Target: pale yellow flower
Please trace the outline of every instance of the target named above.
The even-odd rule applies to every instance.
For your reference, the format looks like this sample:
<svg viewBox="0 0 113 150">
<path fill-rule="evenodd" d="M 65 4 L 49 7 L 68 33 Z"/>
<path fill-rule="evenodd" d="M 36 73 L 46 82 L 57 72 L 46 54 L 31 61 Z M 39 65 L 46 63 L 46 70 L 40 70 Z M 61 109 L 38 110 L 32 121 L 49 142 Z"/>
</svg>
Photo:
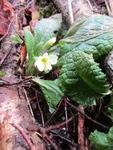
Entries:
<svg viewBox="0 0 113 150">
<path fill-rule="evenodd" d="M 55 65 L 57 62 L 58 57 L 56 55 L 52 54 L 48 55 L 48 53 L 46 53 L 42 56 L 39 56 L 35 63 L 35 67 L 37 67 L 39 71 L 43 71 L 47 72 L 51 70 L 52 69 L 52 65 Z"/>
<path fill-rule="evenodd" d="M 47 44 L 49 44 L 51 47 L 56 41 L 56 37 L 54 37 L 48 41 Z"/>
<path fill-rule="evenodd" d="M 48 41 L 43 47 L 42 49 L 44 50 L 49 48 L 51 46 L 56 42 L 56 37 L 54 37 Z"/>
</svg>

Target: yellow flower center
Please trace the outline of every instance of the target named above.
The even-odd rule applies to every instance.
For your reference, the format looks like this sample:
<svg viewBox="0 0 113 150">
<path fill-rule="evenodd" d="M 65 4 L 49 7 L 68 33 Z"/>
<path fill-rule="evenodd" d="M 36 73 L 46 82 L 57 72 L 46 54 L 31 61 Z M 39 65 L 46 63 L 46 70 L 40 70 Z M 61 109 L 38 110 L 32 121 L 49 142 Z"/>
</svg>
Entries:
<svg viewBox="0 0 113 150">
<path fill-rule="evenodd" d="M 42 57 L 41 61 L 44 63 L 48 61 L 48 57 Z"/>
</svg>

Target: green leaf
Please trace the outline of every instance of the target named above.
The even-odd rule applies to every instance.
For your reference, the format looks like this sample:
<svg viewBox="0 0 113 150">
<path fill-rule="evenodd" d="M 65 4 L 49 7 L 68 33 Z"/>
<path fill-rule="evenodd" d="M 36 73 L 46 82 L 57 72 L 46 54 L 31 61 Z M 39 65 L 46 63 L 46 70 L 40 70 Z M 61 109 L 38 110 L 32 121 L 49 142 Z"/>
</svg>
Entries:
<svg viewBox="0 0 113 150">
<path fill-rule="evenodd" d="M 82 79 L 77 69 L 77 68 L 80 64 L 82 68 L 82 65 L 76 60 L 78 56 L 81 53 L 82 56 L 83 54 L 87 57 L 85 53 L 75 51 L 77 52 L 69 53 L 71 54 L 67 56 L 67 60 L 66 58 L 64 64 L 62 67 L 60 71 L 60 74 L 58 80 L 59 86 L 61 89 L 63 93 L 67 93 L 71 98 L 73 100 L 80 104 L 90 106 L 95 104 L 95 98 L 98 97 L 102 97 L 103 95 L 104 87 L 105 89 L 106 85 L 108 86 L 106 79 L 101 78 L 99 79 L 102 79 L 98 81 L 99 76 L 98 78 L 98 73 L 96 74 L 92 72 L 90 72 L 93 77 L 91 78 L 92 77 L 89 78 L 89 73 L 88 72 L 88 77 L 86 74 L 86 78 L 88 78 L 90 80 L 86 82 Z M 101 89 L 102 86 L 102 93 L 100 93 L 95 90 L 88 85 L 89 83 L 90 82 L 95 84 L 95 81 L 98 82 L 103 85 L 99 85 Z M 90 66 L 92 68 L 89 64 L 90 61 L 89 59 L 89 62 L 86 62 L 84 68 L 86 68 L 86 72 L 87 74 L 87 69 L 90 70 Z M 106 94 L 108 94 L 107 92 L 108 89 L 106 88 Z M 95 66 L 96 64 L 97 63 L 92 64 Z M 95 86 L 95 88 L 98 88 L 96 85 Z M 86 67 L 89 65 L 89 67 L 89 68 Z M 99 70 L 100 72 L 102 71 L 100 70 Z M 105 80 L 105 82 L 101 82 L 104 81 Z M 88 84 L 86 83 L 88 82 Z M 82 57 L 81 58 L 82 60 Z M 98 70 L 98 67 L 97 68 Z"/>
<path fill-rule="evenodd" d="M 113 122 L 113 102 L 112 105 L 109 106 L 107 110 L 108 113 L 110 113 L 110 116 Z"/>
<path fill-rule="evenodd" d="M 42 55 L 43 42 L 41 42 L 35 46 L 33 50 L 33 54 L 34 56 L 38 56 Z"/>
<path fill-rule="evenodd" d="M 90 17 L 79 27 L 79 28 L 73 35 L 63 40 L 65 41 L 73 43 L 83 42 L 94 38 L 104 34 L 107 33 L 113 32 L 113 18 L 109 17 L 110 16 L 100 15 L 95 16 L 97 15 Z"/>
<path fill-rule="evenodd" d="M 105 133 L 97 131 L 96 129 L 93 134 L 92 132 L 89 137 L 89 140 L 93 143 L 94 147 L 98 149 L 99 150 L 104 150 L 102 149 L 106 150 L 110 150 L 108 148 L 109 145 L 108 144 L 107 138 Z"/>
<path fill-rule="evenodd" d="M 26 28 L 24 31 L 25 40 L 25 44 L 27 49 L 27 54 L 28 52 L 29 59 L 33 57 L 33 53 L 34 43 L 35 42 L 33 34 L 28 30 Z"/>
<path fill-rule="evenodd" d="M 109 145 L 109 147 L 113 149 L 113 128 L 112 126 L 109 130 L 108 135 L 107 133 L 107 138 Z"/>
<path fill-rule="evenodd" d="M 107 16 L 101 15 L 97 16 L 94 16 L 87 19 L 79 28 L 74 34 L 69 37 L 63 39 L 59 41 L 60 53 L 59 65 L 62 65 L 64 58 L 65 58 L 73 51 L 83 51 L 89 54 L 93 54 L 93 56 L 95 60 L 99 58 L 101 56 L 106 54 L 110 51 L 112 50 L 113 46 L 113 18 Z"/>
<path fill-rule="evenodd" d="M 57 66 L 61 66 L 61 69 L 58 81 L 59 81 L 59 85 L 64 93 L 68 93 L 68 96 L 70 96 L 72 100 L 73 100 L 83 105 L 93 105 L 95 101 L 95 98 L 102 97 L 102 96 L 110 94 L 109 87 L 110 87 L 108 83 L 107 82 L 105 74 L 102 71 L 99 67 L 99 66 L 100 65 L 93 61 L 104 55 L 109 53 L 108 52 L 112 50 L 113 46 L 113 18 L 106 16 L 101 15 L 99 16 L 95 16 L 88 18 L 82 25 L 82 22 L 74 25 L 76 26 L 70 28 L 66 38 L 62 39 L 58 44 L 60 48 L 60 52 L 59 59 Z"/>
<path fill-rule="evenodd" d="M 110 96 L 111 98 L 111 99 L 108 105 L 107 106 L 107 110 L 106 110 L 108 114 L 106 115 L 109 115 L 110 118 L 113 122 L 113 90 Z"/>
<path fill-rule="evenodd" d="M 43 47 L 43 50 L 47 50 L 49 48 L 56 42 L 56 37 L 54 37 L 48 41 Z"/>
<path fill-rule="evenodd" d="M 56 80 L 53 81 L 49 80 L 44 80 L 37 77 L 38 78 L 33 79 L 33 81 L 37 83 L 37 85 L 38 83 L 40 87 L 45 97 L 45 98 L 51 107 L 55 108 L 61 99 L 63 95 L 63 94 L 59 88 L 58 85 L 58 81 Z"/>
<path fill-rule="evenodd" d="M 28 76 L 29 76 L 32 75 L 30 76 L 35 75 L 37 69 L 38 68 L 34 67 L 35 60 L 32 56 L 32 58 L 28 60 L 26 67 L 26 72 L 24 73 Z"/>
<path fill-rule="evenodd" d="M 96 130 L 90 134 L 89 139 L 91 141 L 95 148 L 99 150 L 104 150 L 102 149 L 107 150 L 113 150 L 113 128 L 112 126 L 109 130 L 109 132 L 107 134 L 102 132 L 100 132 Z"/>
<path fill-rule="evenodd" d="M 61 14 L 57 14 L 55 15 L 45 19 L 43 19 L 37 23 L 35 28 L 34 31 L 35 39 L 37 44 L 38 43 L 43 42 L 44 46 L 46 43 L 47 42 L 54 37 L 56 37 L 56 34 L 60 28 L 62 19 L 61 16 Z"/>
<path fill-rule="evenodd" d="M 65 38 L 73 35 L 73 33 L 74 35 L 76 31 L 77 31 L 81 24 L 82 24 L 87 20 L 89 16 L 87 16 L 83 14 L 81 15 L 79 15 L 81 16 L 77 18 L 75 22 L 71 25 L 68 31 L 65 36 Z"/>
<path fill-rule="evenodd" d="M 14 42 L 15 44 L 19 44 L 17 43 L 22 44 L 23 41 L 17 33 L 16 33 L 12 35 L 11 38 L 12 42 Z"/>
<path fill-rule="evenodd" d="M 99 67 L 99 64 L 93 61 L 95 60 L 93 59 L 92 55 L 89 55 L 83 52 L 76 52 L 74 53 L 73 54 L 73 59 L 74 59 L 76 63 L 75 62 L 77 70 L 80 76 L 86 84 L 90 87 L 95 91 L 101 94 L 106 95 L 110 94 L 112 92 L 110 91 L 109 90 L 110 86 L 107 82 L 106 77 L 105 75 Z"/>
<path fill-rule="evenodd" d="M 35 28 L 34 31 L 34 35 L 28 30 L 26 29 L 24 30 L 25 42 L 26 47 L 28 55 L 28 60 L 29 58 L 26 68 L 26 75 L 34 75 L 36 71 L 36 69 L 32 66 L 34 66 L 33 57 L 42 55 L 43 47 L 48 41 L 50 42 L 49 40 L 52 39 L 52 38 L 57 36 L 56 34 L 58 31 L 60 27 L 62 19 L 61 18 L 61 14 L 56 14 L 56 15 L 49 17 L 51 18 L 43 19 L 37 23 Z M 49 46 L 51 46 L 51 42 L 50 44 Z"/>
</svg>

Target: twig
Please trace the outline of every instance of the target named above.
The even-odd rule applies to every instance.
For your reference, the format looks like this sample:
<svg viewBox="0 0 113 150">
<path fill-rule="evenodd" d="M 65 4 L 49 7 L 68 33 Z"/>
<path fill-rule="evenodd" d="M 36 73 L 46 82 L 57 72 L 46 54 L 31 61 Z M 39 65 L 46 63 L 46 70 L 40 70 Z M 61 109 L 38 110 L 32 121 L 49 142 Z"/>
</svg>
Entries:
<svg viewBox="0 0 113 150">
<path fill-rule="evenodd" d="M 12 19 L 9 24 L 8 27 L 7 32 L 0 38 L 0 42 L 1 41 L 6 37 L 9 32 L 9 30 L 12 24 L 13 19 Z"/>
<path fill-rule="evenodd" d="M 78 115 L 78 150 L 85 150 L 85 146 L 84 135 L 84 119 L 83 114 L 82 116 L 79 112 Z M 80 111 L 83 113 L 84 113 L 84 107 L 81 105 L 80 104 L 78 108 L 79 110 Z"/>
<path fill-rule="evenodd" d="M 46 133 L 51 131 L 52 130 L 57 129 L 65 125 L 66 123 L 66 121 L 63 122 L 56 125 L 50 126 L 45 128 L 39 127 L 34 127 L 36 128 L 31 127 L 27 127 L 28 130 L 33 131 L 41 131 L 41 132 L 42 133 L 44 132 L 42 132 L 44 129 L 46 131 L 43 133 L 45 133 L 46 132 Z M 67 121 L 67 123 L 68 123 L 74 119 L 74 116 L 70 117 Z M 43 135 L 44 138 L 44 135 L 44 134 L 41 135 Z"/>
<path fill-rule="evenodd" d="M 42 123 L 43 128 L 44 126 L 45 122 L 44 124 L 44 118 L 43 113 L 40 106 L 38 98 L 37 91 L 35 89 L 35 92 L 37 103 L 41 117 Z"/>
<path fill-rule="evenodd" d="M 50 132 L 53 134 L 55 134 L 55 137 L 58 137 L 65 141 L 69 143 L 69 145 L 74 146 L 74 148 L 77 147 L 77 144 L 67 138 L 62 136 L 58 133 L 53 130 Z"/>
<path fill-rule="evenodd" d="M 40 127 L 33 128 L 27 127 L 27 130 L 34 131 L 40 132 L 39 133 L 43 136 L 41 136 L 43 139 L 48 141 L 55 150 L 59 150 L 58 149 L 57 145 L 50 140 L 47 134 L 49 132 L 53 133 L 50 131 L 53 130 L 54 130 L 59 128 L 63 126 L 67 123 L 71 121 L 73 121 L 71 120 L 75 117 L 72 117 L 70 118 L 66 121 L 63 122 L 56 125 L 50 126 L 46 128 Z M 67 141 L 68 141 L 68 140 L 60 136 L 61 138 Z M 72 144 L 70 141 L 68 142 Z"/>
<path fill-rule="evenodd" d="M 37 132 L 38 130 L 41 134 L 43 139 L 45 140 L 46 139 L 51 145 L 55 150 L 59 150 L 58 149 L 57 145 L 50 140 L 47 134 L 46 129 L 47 128 L 40 127 L 42 128 L 37 128 Z"/>
<path fill-rule="evenodd" d="M 4 56 L 0 62 L 0 67 L 1 67 L 5 60 L 8 56 L 12 48 L 12 45 L 11 45 L 8 51 Z"/>
<path fill-rule="evenodd" d="M 71 0 L 68 0 L 68 4 L 69 12 L 70 24 L 74 23 L 73 11 L 72 10 Z"/>
<path fill-rule="evenodd" d="M 5 80 L 5 79 L 1 77 L 0 80 L 0 85 L 8 85 L 9 86 L 18 84 L 22 83 L 26 84 L 24 83 L 28 82 L 29 79 L 33 79 L 30 77 L 26 77 L 28 78 L 22 79 L 22 78 L 16 82 L 10 82 L 10 78 L 7 80 Z"/>
<path fill-rule="evenodd" d="M 48 136 L 46 136 L 46 139 L 51 145 L 55 150 L 59 150 L 58 149 L 57 145 L 50 140 Z"/>
<path fill-rule="evenodd" d="M 63 101 L 64 100 L 61 100 L 58 105 L 57 107 L 51 116 L 45 124 L 45 127 L 48 126 L 49 123 L 52 119 L 59 109 Z"/>
<path fill-rule="evenodd" d="M 95 123 L 96 124 L 97 124 L 102 127 L 108 129 L 109 129 L 109 127 L 102 124 L 94 120 L 90 117 L 88 116 L 84 113 L 83 114 L 80 110 L 79 111 L 77 107 L 73 105 L 69 102 L 67 100 L 67 104 L 73 108 L 81 114 L 87 119 Z"/>
<path fill-rule="evenodd" d="M 53 126 L 50 126 L 46 128 L 46 132 L 50 132 L 48 131 L 53 130 L 61 127 L 65 125 L 65 124 L 70 122 L 74 117 L 69 118 L 68 120 L 58 124 Z"/>
<path fill-rule="evenodd" d="M 0 86 L 3 85 L 9 85 L 7 86 L 15 85 L 16 83 L 16 85 L 21 83 L 22 82 L 24 81 L 22 80 L 20 80 L 16 82 L 10 82 L 4 79 L 0 78 Z"/>
<path fill-rule="evenodd" d="M 109 16 L 113 17 L 113 0 L 105 0 L 105 1 L 107 8 Z"/>
<path fill-rule="evenodd" d="M 27 93 L 24 87 L 23 89 L 25 96 L 26 100 L 27 100 L 30 111 L 32 116 L 34 117 L 34 116 L 31 105 L 30 106 L 30 102 L 27 96 Z"/>
<path fill-rule="evenodd" d="M 67 111 L 67 102 L 66 104 L 67 99 L 65 93 L 63 98 L 64 102 L 64 108 L 66 121 L 66 130 L 68 130 L 68 126 L 67 122 L 68 118 Z"/>
<path fill-rule="evenodd" d="M 14 127 L 20 132 L 27 143 L 30 149 L 31 150 L 35 150 L 35 146 L 33 145 L 28 137 L 24 131 L 23 128 L 18 125 L 14 123 L 12 123 L 10 124 Z"/>
<path fill-rule="evenodd" d="M 89 0 L 86 0 L 86 1 L 88 4 L 93 14 L 94 10 Z"/>
</svg>

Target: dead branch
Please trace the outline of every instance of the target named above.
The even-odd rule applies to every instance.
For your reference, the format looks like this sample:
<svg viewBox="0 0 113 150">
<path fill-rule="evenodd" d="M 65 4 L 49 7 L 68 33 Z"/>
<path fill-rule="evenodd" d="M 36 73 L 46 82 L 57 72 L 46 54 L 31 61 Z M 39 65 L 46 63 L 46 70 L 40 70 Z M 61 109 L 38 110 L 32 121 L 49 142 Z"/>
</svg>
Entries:
<svg viewBox="0 0 113 150">
<path fill-rule="evenodd" d="M 69 0 L 71 1 L 67 0 L 54 0 L 53 2 L 54 4 L 57 8 L 62 14 L 63 16 L 63 18 L 69 26 L 70 25 L 73 23 L 74 19 L 75 20 L 82 14 L 84 14 L 90 16 L 92 13 L 92 11 L 89 6 L 86 0 L 78 0 L 80 1 L 76 0 Z"/>
<path fill-rule="evenodd" d="M 93 122 L 98 125 L 106 129 L 109 129 L 109 127 L 104 125 L 105 124 L 102 124 L 94 120 L 90 117 L 88 116 L 84 113 L 80 111 L 77 107 L 73 105 L 69 102 L 67 100 L 67 104 L 73 108 L 77 111 L 87 119 L 91 121 L 92 122 Z"/>
<path fill-rule="evenodd" d="M 35 150 L 35 148 L 33 144 L 31 142 L 27 135 L 24 131 L 23 128 L 18 125 L 14 123 L 11 123 L 11 125 L 17 129 L 22 135 L 25 140 L 29 146 L 30 148 L 30 150 Z"/>
<path fill-rule="evenodd" d="M 113 0 L 105 0 L 105 1 L 107 8 L 109 16 L 113 17 Z"/>
<path fill-rule="evenodd" d="M 85 150 L 85 146 L 84 135 L 84 118 L 79 112 L 78 115 L 78 150 Z M 80 112 L 81 111 L 82 113 L 86 113 L 84 111 L 84 107 L 81 105 L 80 104 L 78 108 Z"/>
</svg>

